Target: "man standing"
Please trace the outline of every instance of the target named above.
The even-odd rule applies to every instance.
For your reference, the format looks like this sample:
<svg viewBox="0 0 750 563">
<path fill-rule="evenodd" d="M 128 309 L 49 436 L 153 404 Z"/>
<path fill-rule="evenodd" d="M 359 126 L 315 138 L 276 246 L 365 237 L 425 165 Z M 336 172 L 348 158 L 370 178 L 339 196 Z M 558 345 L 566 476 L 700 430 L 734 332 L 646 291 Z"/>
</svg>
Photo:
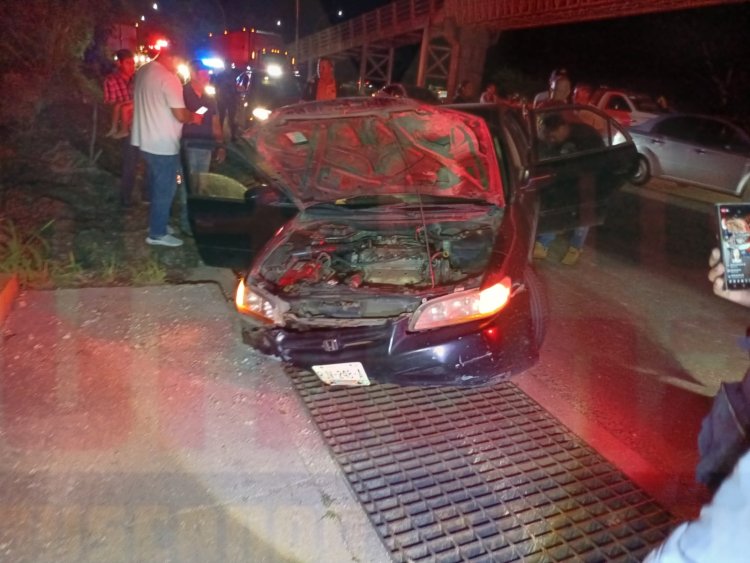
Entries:
<svg viewBox="0 0 750 563">
<path fill-rule="evenodd" d="M 168 233 L 168 221 L 173 200 L 177 187 L 177 176 L 180 169 L 179 149 L 183 123 L 194 122 L 194 114 L 185 108 L 182 85 L 176 73 L 177 60 L 172 45 L 162 46 L 154 61 L 142 66 L 136 76 L 134 98 L 134 116 L 131 140 L 132 144 L 140 149 L 147 166 L 148 182 L 151 199 L 147 244 L 174 247 L 180 247 L 184 242 Z"/>
<path fill-rule="evenodd" d="M 198 60 L 193 60 L 189 65 L 190 79 L 183 87 L 184 100 L 186 107 L 190 112 L 202 115 L 202 121 L 198 123 L 189 123 L 183 127 L 182 138 L 187 140 L 210 141 L 204 145 L 186 146 L 186 162 L 191 186 L 199 186 L 201 174 L 209 172 L 212 158 L 211 142 L 218 145 L 215 156 L 216 162 L 223 162 L 226 156 L 226 151 L 223 145 L 223 134 L 219 120 L 217 105 L 215 97 L 207 92 L 207 88 L 210 84 L 210 71 Z M 186 234 L 190 232 L 187 213 L 187 196 L 184 181 L 179 190 L 180 210 L 180 229 Z"/>
<path fill-rule="evenodd" d="M 493 83 L 489 83 L 486 88 L 482 93 L 480 97 L 480 103 L 497 103 L 498 99 L 496 85 Z"/>
<path fill-rule="evenodd" d="M 133 83 L 132 79 L 135 72 L 134 54 L 129 49 L 120 49 L 116 53 L 117 68 L 104 79 L 103 87 L 105 103 L 112 106 L 112 122 L 110 131 L 105 135 L 109 137 L 122 138 L 128 136 L 132 119 L 133 89 Z"/>
<path fill-rule="evenodd" d="M 129 50 L 121 49 L 116 52 L 117 69 L 106 77 L 103 84 L 104 96 L 104 103 L 112 105 L 113 121 L 110 133 L 114 133 L 117 129 L 119 120 L 125 117 L 129 120 L 124 128 L 130 129 L 132 120 L 133 92 L 135 68 L 134 54 Z M 136 170 L 138 159 L 138 149 L 130 143 L 129 134 L 122 136 L 122 166 L 120 190 L 120 200 L 123 207 L 130 207 L 132 203 L 132 197 L 136 179 Z M 122 117 L 122 104 L 130 104 L 130 114 Z"/>
<path fill-rule="evenodd" d="M 570 124 L 560 113 L 549 113 L 542 118 L 542 138 L 543 144 L 540 151 L 541 158 L 550 158 L 604 148 L 604 143 L 601 137 L 594 128 L 586 124 L 574 122 Z M 585 241 L 589 231 L 589 226 L 575 228 L 570 238 L 568 250 L 561 262 L 565 265 L 572 265 L 576 264 L 582 252 Z M 557 235 L 554 233 L 539 233 L 534 246 L 533 257 L 537 259 L 545 259 L 548 255 L 548 248 Z M 578 187 L 582 190 L 585 184 L 592 189 L 590 177 L 586 176 L 580 182 L 587 182 Z"/>
</svg>

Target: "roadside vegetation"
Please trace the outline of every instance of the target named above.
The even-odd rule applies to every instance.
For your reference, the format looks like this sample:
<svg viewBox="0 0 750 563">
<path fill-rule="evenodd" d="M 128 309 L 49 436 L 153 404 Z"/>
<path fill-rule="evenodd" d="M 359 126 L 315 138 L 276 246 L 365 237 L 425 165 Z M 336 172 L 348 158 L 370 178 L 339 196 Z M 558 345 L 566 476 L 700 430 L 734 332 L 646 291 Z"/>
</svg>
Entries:
<svg viewBox="0 0 750 563">
<path fill-rule="evenodd" d="M 145 244 L 148 207 L 140 207 L 124 213 L 118 203 L 121 142 L 104 137 L 111 117 L 102 104 L 102 78 L 113 69 L 112 48 L 106 42 L 115 23 L 136 22 L 144 3 L 113 0 L 11 0 L 0 3 L 0 24 L 4 35 L 0 52 L 0 86 L 8 95 L 0 108 L 0 272 L 16 272 L 23 287 L 41 288 L 146 284 L 179 281 L 188 269 L 200 263 L 192 243 L 178 250 L 153 249 Z M 197 21 L 211 22 L 203 2 L 186 1 L 173 11 L 174 21 L 161 26 L 176 39 L 184 36 L 186 27 L 180 24 L 199 14 Z"/>
</svg>

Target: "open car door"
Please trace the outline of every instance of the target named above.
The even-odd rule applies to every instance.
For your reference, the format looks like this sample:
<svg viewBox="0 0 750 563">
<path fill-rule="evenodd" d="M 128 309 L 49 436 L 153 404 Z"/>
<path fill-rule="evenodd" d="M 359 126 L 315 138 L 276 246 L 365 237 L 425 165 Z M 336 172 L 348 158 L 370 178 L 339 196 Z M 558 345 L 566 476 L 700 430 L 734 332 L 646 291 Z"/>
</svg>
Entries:
<svg viewBox="0 0 750 563">
<path fill-rule="evenodd" d="M 637 151 L 628 133 L 614 120 L 592 106 L 566 105 L 536 109 L 528 112 L 527 123 L 530 151 L 527 176 L 521 190 L 536 190 L 539 204 L 537 233 L 568 230 L 582 226 L 595 226 L 603 223 L 611 197 L 626 182 L 636 165 Z"/>
<path fill-rule="evenodd" d="M 209 157 L 217 144 L 210 141 L 196 140 L 182 140 L 183 180 L 186 186 L 188 213 L 191 228 L 202 260 L 208 265 L 243 270 L 248 268 L 253 258 L 281 227 L 297 214 L 297 208 L 282 192 L 263 182 L 250 166 L 247 153 L 243 152 L 243 147 L 227 151 L 227 159 L 219 164 Z"/>
</svg>

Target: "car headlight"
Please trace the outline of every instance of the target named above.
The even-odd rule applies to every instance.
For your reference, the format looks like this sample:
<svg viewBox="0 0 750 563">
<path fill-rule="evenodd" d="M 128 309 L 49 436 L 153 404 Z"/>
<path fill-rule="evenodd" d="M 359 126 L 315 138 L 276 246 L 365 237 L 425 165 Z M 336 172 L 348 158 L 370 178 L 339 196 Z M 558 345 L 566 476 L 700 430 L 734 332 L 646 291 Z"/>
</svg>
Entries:
<svg viewBox="0 0 750 563">
<path fill-rule="evenodd" d="M 283 70 L 280 64 L 269 64 L 266 69 L 267 75 L 272 78 L 280 78 L 283 74 Z"/>
<path fill-rule="evenodd" d="M 508 303 L 511 291 L 511 279 L 507 277 L 501 281 L 485 289 L 474 289 L 455 293 L 437 298 L 429 301 L 418 308 L 412 317 L 409 329 L 413 331 L 421 331 L 483 319 L 496 314 Z"/>
<path fill-rule="evenodd" d="M 264 322 L 278 325 L 283 324 L 283 315 L 289 308 L 288 304 L 258 289 L 250 287 L 246 284 L 244 279 L 241 279 L 238 285 L 235 296 L 235 304 L 239 312 L 245 314 L 250 315 Z"/>
<path fill-rule="evenodd" d="M 254 118 L 260 121 L 264 121 L 268 119 L 272 112 L 265 108 L 261 107 L 257 107 L 252 110 L 252 114 Z"/>
</svg>

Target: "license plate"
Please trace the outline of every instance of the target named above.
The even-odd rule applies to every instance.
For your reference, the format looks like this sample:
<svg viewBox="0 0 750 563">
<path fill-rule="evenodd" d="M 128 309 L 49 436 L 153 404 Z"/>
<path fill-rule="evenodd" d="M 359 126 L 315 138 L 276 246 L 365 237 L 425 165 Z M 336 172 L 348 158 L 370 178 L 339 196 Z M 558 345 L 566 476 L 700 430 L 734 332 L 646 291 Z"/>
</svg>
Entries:
<svg viewBox="0 0 750 563">
<path fill-rule="evenodd" d="M 329 364 L 325 365 L 311 366 L 314 373 L 318 376 L 320 380 L 329 385 L 356 386 L 363 386 L 370 385 L 370 381 L 366 374 L 365 370 L 360 362 L 351 362 L 349 363 Z"/>
</svg>

